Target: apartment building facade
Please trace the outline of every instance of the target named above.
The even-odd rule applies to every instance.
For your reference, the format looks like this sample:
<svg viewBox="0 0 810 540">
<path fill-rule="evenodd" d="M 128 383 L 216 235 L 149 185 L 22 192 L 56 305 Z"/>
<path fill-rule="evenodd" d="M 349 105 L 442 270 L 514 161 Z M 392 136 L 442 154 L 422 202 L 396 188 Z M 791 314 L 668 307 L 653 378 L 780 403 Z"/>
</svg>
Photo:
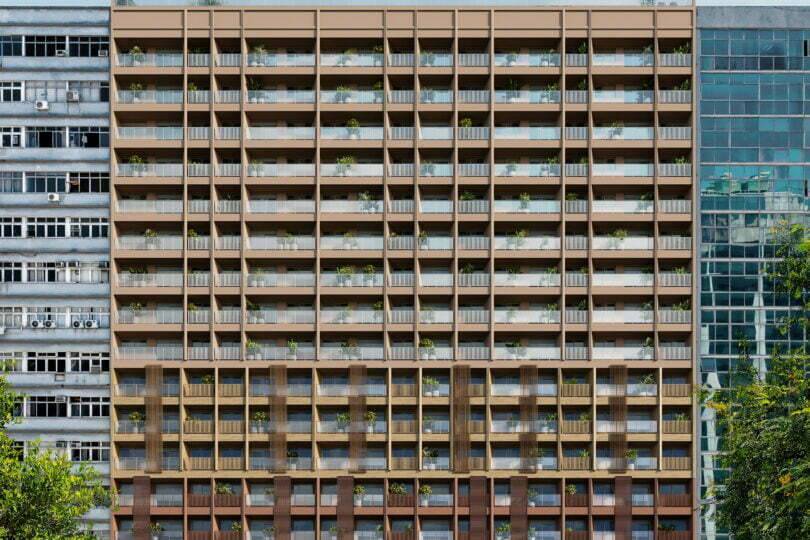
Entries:
<svg viewBox="0 0 810 540">
<path fill-rule="evenodd" d="M 808 183 L 810 157 L 805 149 L 807 105 L 806 87 L 810 81 L 808 52 L 809 28 L 803 23 L 810 12 L 806 7 L 708 8 L 698 8 L 700 129 L 700 174 L 701 272 L 700 303 L 701 307 L 699 373 L 704 387 L 721 391 L 729 386 L 742 341 L 746 341 L 749 353 L 763 371 L 767 370 L 766 359 L 776 345 L 784 350 L 807 342 L 807 335 L 779 332 L 780 321 L 789 313 L 791 302 L 766 278 L 766 264 L 774 258 L 771 229 L 782 221 L 808 224 Z M 702 499 L 708 502 L 727 474 L 718 461 L 720 441 L 713 410 L 705 407 L 701 412 L 699 487 Z M 729 534 L 716 526 L 714 505 L 704 506 L 699 528 L 702 540 L 726 540 Z"/>
<path fill-rule="evenodd" d="M 15 389 L 24 395 L 20 411 L 23 421 L 10 427 L 10 433 L 25 449 L 37 438 L 43 446 L 67 453 L 73 461 L 93 464 L 106 478 L 109 474 L 109 210 L 109 9 L 55 8 L 43 9 L 3 8 L 0 30 L 0 250 L 0 358 Z M 110 511 L 96 508 L 85 517 L 97 531 L 109 531 Z"/>
<path fill-rule="evenodd" d="M 115 538 L 261 539 L 360 538 L 687 539 L 694 534 L 693 446 L 694 226 L 692 55 L 695 16 L 691 6 L 648 8 L 378 8 L 152 7 L 139 5 L 111 9 L 111 290 L 112 482 L 120 497 L 111 524 Z"/>
</svg>

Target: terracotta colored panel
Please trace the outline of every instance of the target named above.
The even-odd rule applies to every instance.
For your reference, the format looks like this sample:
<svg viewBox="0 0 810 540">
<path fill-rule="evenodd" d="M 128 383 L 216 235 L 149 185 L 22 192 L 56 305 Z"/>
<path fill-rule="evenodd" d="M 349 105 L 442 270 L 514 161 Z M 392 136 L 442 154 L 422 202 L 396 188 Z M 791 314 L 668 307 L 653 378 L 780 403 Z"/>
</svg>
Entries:
<svg viewBox="0 0 810 540">
<path fill-rule="evenodd" d="M 189 11 L 187 14 L 186 24 L 189 29 L 201 29 L 210 27 L 210 11 Z M 214 18 L 217 19 L 219 12 L 214 12 L 215 14 Z"/>
<path fill-rule="evenodd" d="M 454 27 L 453 11 L 419 11 L 417 15 L 418 28 L 431 29 L 446 29 Z"/>
<path fill-rule="evenodd" d="M 338 532 L 338 540 L 353 540 L 353 536 L 354 521 L 353 516 L 354 512 L 353 493 L 354 482 L 352 477 L 343 476 L 337 478 L 337 507 L 336 512 Z"/>
<path fill-rule="evenodd" d="M 414 25 L 415 15 L 413 11 L 389 11 L 386 15 L 386 23 L 388 28 L 413 28 Z"/>
<path fill-rule="evenodd" d="M 510 512 L 511 534 L 511 540 L 527 540 L 528 536 L 528 499 L 527 501 L 528 481 L 526 476 L 513 476 L 510 480 Z"/>
<path fill-rule="evenodd" d="M 137 9 L 139 10 L 128 10 L 114 11 L 112 18 L 112 25 L 114 29 L 141 29 L 150 30 L 155 28 L 155 21 L 160 20 L 160 30 L 173 29 L 181 29 L 183 26 L 183 15 L 182 11 L 166 10 L 155 11 Z"/>
<path fill-rule="evenodd" d="M 274 510 L 273 523 L 275 530 L 275 538 L 282 540 L 289 540 L 291 529 L 291 478 L 287 476 L 276 476 L 274 479 Z"/>
<path fill-rule="evenodd" d="M 615 478 L 615 495 L 616 499 L 615 510 L 615 524 L 616 540 L 630 540 L 632 536 L 632 479 L 630 476 L 619 476 Z"/>
<path fill-rule="evenodd" d="M 145 423 L 145 451 L 146 463 L 145 472 L 152 473 L 160 473 L 162 469 L 162 413 L 163 409 L 162 401 L 163 374 L 161 365 L 146 365 L 145 370 L 145 393 L 144 397 L 146 422 Z"/>
<path fill-rule="evenodd" d="M 320 27 L 324 29 L 331 29 L 364 28 L 377 29 L 383 27 L 383 12 L 379 10 L 356 10 L 349 11 L 322 11 L 320 15 Z"/>
<path fill-rule="evenodd" d="M 454 366 L 453 371 L 453 445 L 453 470 L 458 473 L 469 473 L 470 435 L 469 424 L 471 416 L 469 393 L 470 375 L 470 366 Z"/>
<path fill-rule="evenodd" d="M 214 26 L 218 29 L 237 29 L 241 27 L 240 14 L 238 11 L 228 11 L 214 10 Z"/>
<path fill-rule="evenodd" d="M 150 521 L 151 480 L 149 476 L 138 476 L 133 478 L 133 524 L 134 540 L 150 540 L 150 535 L 149 527 Z"/>
<path fill-rule="evenodd" d="M 470 477 L 470 540 L 487 540 L 487 532 L 488 512 L 489 502 L 487 494 L 487 478 L 479 476 Z"/>
<path fill-rule="evenodd" d="M 244 25 L 245 29 L 277 29 L 300 28 L 314 28 L 316 19 L 314 11 L 284 11 L 280 10 L 266 11 L 257 10 L 244 12 Z"/>
<path fill-rule="evenodd" d="M 615 29 L 641 29 L 653 27 L 653 12 L 648 10 L 618 11 L 593 11 L 591 22 L 593 28 Z"/>
<path fill-rule="evenodd" d="M 659 11 L 657 17 L 657 22 L 658 28 L 673 29 L 692 29 L 692 11 Z"/>
<path fill-rule="evenodd" d="M 561 24 L 561 13 L 557 11 L 495 11 L 495 27 L 501 29 L 541 29 L 558 28 Z"/>
<path fill-rule="evenodd" d="M 488 28 L 490 23 L 489 19 L 490 11 L 459 11 L 459 28 Z"/>
</svg>

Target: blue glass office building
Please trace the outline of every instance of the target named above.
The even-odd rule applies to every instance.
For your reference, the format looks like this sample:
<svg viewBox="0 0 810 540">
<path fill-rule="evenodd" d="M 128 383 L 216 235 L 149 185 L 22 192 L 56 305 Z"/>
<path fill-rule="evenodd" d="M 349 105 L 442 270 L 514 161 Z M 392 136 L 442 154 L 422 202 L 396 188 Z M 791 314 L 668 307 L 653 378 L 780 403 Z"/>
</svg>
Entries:
<svg viewBox="0 0 810 540">
<path fill-rule="evenodd" d="M 773 257 L 770 229 L 781 220 L 808 222 L 808 186 L 810 173 L 810 9 L 781 7 L 699 8 L 699 161 L 701 240 L 701 303 L 699 376 L 703 385 L 712 388 L 728 387 L 741 339 L 745 339 L 755 360 L 764 360 L 774 345 L 788 346 L 806 339 L 803 335 L 782 335 L 777 328 L 789 307 L 789 300 L 776 292 L 763 276 L 763 264 Z M 720 442 L 711 409 L 701 410 L 699 448 L 700 464 L 698 484 L 702 499 L 723 482 L 724 473 L 715 460 Z M 729 536 L 714 525 L 714 509 L 710 505 L 701 509 L 701 540 L 725 540 Z"/>
</svg>

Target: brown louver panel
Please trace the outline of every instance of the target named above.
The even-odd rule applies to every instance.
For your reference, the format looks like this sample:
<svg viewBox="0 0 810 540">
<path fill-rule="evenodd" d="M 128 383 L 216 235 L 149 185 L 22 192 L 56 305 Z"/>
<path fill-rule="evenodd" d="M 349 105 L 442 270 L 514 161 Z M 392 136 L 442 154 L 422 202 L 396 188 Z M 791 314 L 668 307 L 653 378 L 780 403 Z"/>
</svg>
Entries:
<svg viewBox="0 0 810 540">
<path fill-rule="evenodd" d="M 275 531 L 274 537 L 278 540 L 289 540 L 291 535 L 291 478 L 287 476 L 276 476 L 274 479 L 274 506 L 273 523 Z"/>
<path fill-rule="evenodd" d="M 487 532 L 488 512 L 487 478 L 479 476 L 470 477 L 470 534 L 469 536 L 470 540 L 488 540 Z"/>
<path fill-rule="evenodd" d="M 272 366 L 271 373 L 272 387 L 270 401 L 270 416 L 274 428 L 271 435 L 271 441 L 273 457 L 272 461 L 274 472 L 287 472 L 287 440 L 286 433 L 287 411 L 287 369 L 283 366 Z"/>
<path fill-rule="evenodd" d="M 149 531 L 150 516 L 151 482 L 149 476 L 138 476 L 133 478 L 133 508 L 132 512 L 134 540 L 150 540 L 150 529 Z"/>
<path fill-rule="evenodd" d="M 367 410 L 367 398 L 363 390 L 367 380 L 365 365 L 355 365 L 350 367 L 349 377 L 351 389 L 351 394 L 349 398 L 350 415 L 349 454 L 351 467 L 354 472 L 364 472 L 364 458 L 366 457 L 367 437 L 365 426 L 365 417 Z"/>
<path fill-rule="evenodd" d="M 524 476 L 515 476 L 510 479 L 510 510 L 511 540 L 528 540 L 528 479 Z"/>
<path fill-rule="evenodd" d="M 522 430 L 519 437 L 520 441 L 521 470 L 528 473 L 536 471 L 536 458 L 537 438 L 534 429 L 537 418 L 537 410 L 536 397 L 528 395 L 523 395 L 519 398 L 520 416 Z"/>
<path fill-rule="evenodd" d="M 520 381 L 522 388 L 522 395 L 526 396 L 535 395 L 538 381 L 538 369 L 536 366 L 528 365 L 520 366 Z"/>
<path fill-rule="evenodd" d="M 150 473 L 160 473 L 162 469 L 162 390 L 163 384 L 162 367 L 158 365 L 146 365 L 145 370 L 145 387 L 144 398 L 146 419 L 145 424 L 145 454 L 146 459 L 145 472 Z"/>
<path fill-rule="evenodd" d="M 453 372 L 453 468 L 456 473 L 469 473 L 470 440 L 469 426 L 471 418 L 471 413 L 469 392 L 470 378 L 470 366 L 455 366 Z"/>
<path fill-rule="evenodd" d="M 625 458 L 627 447 L 626 425 L 627 415 L 627 400 L 622 391 L 620 395 L 612 396 L 608 398 L 610 419 L 614 426 L 620 426 L 619 432 L 609 434 L 609 441 L 610 454 L 618 468 L 614 470 L 623 471 L 627 470 Z M 616 387 L 624 389 L 627 383 L 627 367 L 623 365 L 614 365 L 610 367 L 610 383 Z"/>
<path fill-rule="evenodd" d="M 632 478 L 629 476 L 617 476 L 615 479 L 615 495 L 616 499 L 615 512 L 615 534 L 616 540 L 631 540 L 632 536 Z"/>
<path fill-rule="evenodd" d="M 354 519 L 353 518 L 354 513 L 353 492 L 353 477 L 342 476 L 337 478 L 337 504 L 336 513 L 338 532 L 338 540 L 353 540 Z"/>
</svg>

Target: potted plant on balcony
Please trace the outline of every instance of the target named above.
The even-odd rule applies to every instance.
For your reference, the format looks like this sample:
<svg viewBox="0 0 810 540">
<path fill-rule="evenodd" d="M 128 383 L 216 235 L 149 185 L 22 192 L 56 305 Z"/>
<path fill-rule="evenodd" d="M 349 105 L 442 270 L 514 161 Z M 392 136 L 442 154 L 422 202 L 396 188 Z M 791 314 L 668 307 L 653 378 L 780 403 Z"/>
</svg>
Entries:
<svg viewBox="0 0 810 540">
<path fill-rule="evenodd" d="M 264 44 L 258 44 L 253 46 L 251 50 L 252 54 L 251 53 L 249 64 L 251 67 L 262 66 L 266 64 L 266 60 L 267 50 Z"/>
<path fill-rule="evenodd" d="M 438 393 L 439 381 L 433 377 L 427 376 L 423 376 L 422 380 L 423 390 L 423 395 L 426 397 L 438 397 Z M 432 342 L 426 338 L 421 341 L 430 341 L 430 346 L 432 346 Z M 420 340 L 420 347 L 424 346 Z"/>
<path fill-rule="evenodd" d="M 619 249 L 622 245 L 624 241 L 628 236 L 628 231 L 625 229 L 619 228 L 614 230 L 609 233 L 611 247 L 615 249 Z"/>
<path fill-rule="evenodd" d="M 248 176 L 253 177 L 257 177 L 261 176 L 262 169 L 262 165 L 261 161 L 254 159 L 250 159 L 248 166 Z"/>
<path fill-rule="evenodd" d="M 529 456 L 532 461 L 531 465 L 533 465 L 536 470 L 543 470 L 543 460 L 546 454 L 546 448 L 539 446 L 534 446 L 529 451 Z"/>
<path fill-rule="evenodd" d="M 423 66 L 432 67 L 435 62 L 435 53 L 432 51 L 425 51 L 420 53 L 421 65 Z"/>
<path fill-rule="evenodd" d="M 366 411 L 364 418 L 366 422 L 366 429 L 367 433 L 373 434 L 375 430 L 375 426 L 377 415 L 376 411 Z"/>
<path fill-rule="evenodd" d="M 420 358 L 423 360 L 436 359 L 435 345 L 432 339 L 428 338 L 421 338 L 419 342 Z"/>
<path fill-rule="evenodd" d="M 144 421 L 144 416 L 141 412 L 137 411 L 133 411 L 128 414 L 128 419 L 133 426 L 134 433 L 141 433 Z"/>
<path fill-rule="evenodd" d="M 361 485 L 355 485 L 353 489 L 353 501 L 355 507 L 361 507 L 363 500 L 363 496 L 366 492 L 365 486 Z"/>
<path fill-rule="evenodd" d="M 262 80 L 254 77 L 249 77 L 247 81 L 248 85 L 249 103 L 265 103 L 266 99 L 263 92 L 263 84 Z"/>
<path fill-rule="evenodd" d="M 250 276 L 251 280 L 251 285 L 255 287 L 263 287 L 267 286 L 267 282 L 265 273 L 264 268 L 258 267 L 253 270 Z"/>
<path fill-rule="evenodd" d="M 340 103 L 349 103 L 353 101 L 351 94 L 352 91 L 350 86 L 344 85 L 337 85 L 335 91 L 335 102 Z"/>
<path fill-rule="evenodd" d="M 517 63 L 519 56 L 519 51 L 514 50 L 510 50 L 506 55 L 505 60 L 506 58 L 506 63 L 507 67 L 514 67 Z"/>
<path fill-rule="evenodd" d="M 131 312 L 132 322 L 134 324 L 139 324 L 141 321 L 141 312 L 144 306 L 139 302 L 131 302 L 128 306 Z"/>
<path fill-rule="evenodd" d="M 263 411 L 259 410 L 260 411 L 255 411 L 252 417 L 253 421 L 251 425 L 251 433 L 263 433 L 269 431 L 268 426 L 269 419 L 267 414 Z"/>
<path fill-rule="evenodd" d="M 426 249 L 428 245 L 428 237 L 429 239 L 428 232 L 425 230 L 421 230 L 418 235 L 420 249 Z"/>
<path fill-rule="evenodd" d="M 506 343 L 506 347 L 510 356 L 510 359 L 515 360 L 519 359 L 522 355 L 522 351 L 523 347 L 521 341 L 517 340 Z"/>
<path fill-rule="evenodd" d="M 519 195 L 520 210 L 525 213 L 529 212 L 531 200 L 531 194 L 524 192 Z"/>
<path fill-rule="evenodd" d="M 207 385 L 213 385 L 215 382 L 215 378 L 213 374 L 204 374 L 200 379 L 200 384 Z"/>
<path fill-rule="evenodd" d="M 259 343 L 250 339 L 248 339 L 246 343 L 246 355 L 248 360 L 261 360 L 261 356 L 260 351 L 261 347 Z"/>
<path fill-rule="evenodd" d="M 508 243 L 511 247 L 511 249 L 520 249 L 524 246 L 526 239 L 528 236 L 528 230 L 524 229 L 520 229 L 511 234 L 508 238 Z"/>
<path fill-rule="evenodd" d="M 346 176 L 357 162 L 355 157 L 351 155 L 345 155 L 339 156 L 336 160 L 336 170 L 337 176 Z"/>
<path fill-rule="evenodd" d="M 388 491 L 390 495 L 402 496 L 407 495 L 407 491 L 404 484 L 394 482 L 394 483 L 389 484 Z"/>
<path fill-rule="evenodd" d="M 499 540 L 508 540 L 511 535 L 511 524 L 508 522 L 503 522 L 497 526 L 496 531 L 496 538 Z"/>
<path fill-rule="evenodd" d="M 146 164 L 144 159 L 140 155 L 134 154 L 128 157 L 127 163 L 130 167 L 131 173 L 133 176 L 140 177 L 145 175 L 146 169 Z"/>
<path fill-rule="evenodd" d="M 429 506 L 430 497 L 432 494 L 432 486 L 425 484 L 420 485 L 418 492 L 419 496 L 420 505 L 425 507 Z M 425 452 L 431 450 L 428 448 L 423 449 L 423 456 L 428 457 L 430 456 L 425 455 Z"/>
<path fill-rule="evenodd" d="M 264 317 L 261 312 L 260 306 L 254 303 L 247 299 L 246 304 L 246 308 L 248 312 L 248 323 L 255 324 L 264 323 Z"/>
<path fill-rule="evenodd" d="M 554 431 L 554 424 L 557 419 L 557 414 L 553 412 L 546 413 L 545 420 L 542 424 L 540 429 L 541 433 L 550 433 Z"/>
<path fill-rule="evenodd" d="M 289 470 L 293 471 L 297 470 L 299 454 L 296 450 L 287 450 L 286 455 L 287 463 Z"/>
<path fill-rule="evenodd" d="M 584 448 L 579 451 L 577 456 L 580 460 L 585 462 L 587 463 L 590 457 L 590 451 L 586 448 Z M 584 465 L 585 468 L 587 468 L 587 465 Z"/>
<path fill-rule="evenodd" d="M 649 373 L 640 378 L 639 381 L 640 388 L 639 389 L 639 396 L 646 397 L 653 397 L 656 393 L 655 389 L 656 381 L 655 374 Z"/>
<path fill-rule="evenodd" d="M 527 493 L 527 502 L 529 507 L 537 507 L 537 497 L 539 496 L 539 492 L 533 488 L 528 488 Z"/>
<path fill-rule="evenodd" d="M 383 99 L 383 94 L 384 86 L 382 81 L 376 81 L 371 88 L 373 95 L 373 99 L 374 103 L 382 103 Z"/>
<path fill-rule="evenodd" d="M 372 199 L 371 195 L 367 190 L 362 192 L 358 193 L 358 198 L 361 203 L 361 210 L 365 213 L 373 213 L 377 208 L 376 202 Z"/>
<path fill-rule="evenodd" d="M 144 62 L 145 58 L 145 54 L 139 45 L 135 45 L 130 48 L 129 53 L 130 58 L 133 66 L 140 66 Z"/>
<path fill-rule="evenodd" d="M 506 176 L 516 176 L 519 167 L 519 163 L 517 160 L 513 160 L 506 164 L 505 170 Z"/>
<path fill-rule="evenodd" d="M 354 63 L 354 58 L 357 54 L 357 49 L 353 48 L 346 48 L 340 55 L 337 61 L 337 65 L 343 67 L 350 66 Z"/>
<path fill-rule="evenodd" d="M 638 451 L 635 449 L 629 449 L 625 452 L 624 456 L 627 462 L 627 470 L 635 470 L 638 457 Z"/>
<path fill-rule="evenodd" d="M 286 343 L 287 349 L 287 359 L 291 361 L 297 361 L 297 354 L 298 344 L 296 340 L 292 338 L 289 338 Z"/>
<path fill-rule="evenodd" d="M 129 91 L 131 94 L 132 103 L 140 103 L 142 98 L 142 93 L 144 89 L 143 85 L 140 83 L 131 83 L 129 87 Z"/>
<path fill-rule="evenodd" d="M 344 265 L 337 268 L 338 286 L 341 287 L 350 287 L 352 284 L 352 280 L 354 272 L 354 267 L 350 265 Z M 344 234 L 344 247 L 348 250 L 346 239 Z"/>
<path fill-rule="evenodd" d="M 243 527 L 242 523 L 238 522 L 233 522 L 231 525 L 231 531 L 235 532 L 240 533 L 243 531 Z"/>
<path fill-rule="evenodd" d="M 351 420 L 350 414 L 345 412 L 341 413 L 336 413 L 336 425 L 338 432 L 342 433 L 346 433 L 348 429 L 349 424 Z"/>
<path fill-rule="evenodd" d="M 359 121 L 355 118 L 350 118 L 346 123 L 347 134 L 351 140 L 358 140 L 360 133 L 360 128 L 361 126 Z"/>
<path fill-rule="evenodd" d="M 577 491 L 577 486 L 574 484 L 567 484 L 565 487 L 565 494 L 571 496 L 576 495 L 578 490 Z"/>
<path fill-rule="evenodd" d="M 423 432 L 426 434 L 432 434 L 433 430 L 433 421 L 432 417 L 428 415 L 424 415 L 423 418 Z"/>
<path fill-rule="evenodd" d="M 273 540 L 275 530 L 273 526 L 271 526 L 264 529 L 263 530 L 264 540 Z"/>
<path fill-rule="evenodd" d="M 514 323 L 517 317 L 518 308 L 511 306 L 507 309 L 507 323 Z"/>
<path fill-rule="evenodd" d="M 431 324 L 435 323 L 435 313 L 433 307 L 429 306 L 424 306 L 421 311 L 424 317 L 422 321 L 419 321 L 424 323 Z"/>
<path fill-rule="evenodd" d="M 343 234 L 343 250 L 349 250 L 357 248 L 357 242 L 355 233 L 352 231 L 348 231 Z"/>
<path fill-rule="evenodd" d="M 142 267 L 130 267 L 128 270 L 129 277 L 131 285 L 130 286 L 138 287 L 142 287 L 146 285 L 146 269 Z"/>
<path fill-rule="evenodd" d="M 373 264 L 368 264 L 363 267 L 364 279 L 364 285 L 367 287 L 372 287 L 374 284 L 374 279 L 376 270 Z"/>
<path fill-rule="evenodd" d="M 164 529 L 162 525 L 158 522 L 151 522 L 148 526 L 150 534 L 150 540 L 160 540 L 160 534 Z"/>
<path fill-rule="evenodd" d="M 357 348 L 355 342 L 351 340 L 345 340 L 340 344 L 342 358 L 346 360 L 352 360 L 355 356 L 359 356 L 355 350 Z"/>
<path fill-rule="evenodd" d="M 520 96 L 520 90 L 521 86 L 519 81 L 510 78 L 506 81 L 505 90 L 508 103 L 518 103 Z"/>
<path fill-rule="evenodd" d="M 430 177 L 434 176 L 436 167 L 432 160 L 426 160 L 421 160 L 420 167 L 420 176 Z"/>
<path fill-rule="evenodd" d="M 473 124 L 473 123 L 472 119 L 468 117 L 464 117 L 459 120 L 459 127 L 462 128 L 472 128 Z"/>
</svg>

